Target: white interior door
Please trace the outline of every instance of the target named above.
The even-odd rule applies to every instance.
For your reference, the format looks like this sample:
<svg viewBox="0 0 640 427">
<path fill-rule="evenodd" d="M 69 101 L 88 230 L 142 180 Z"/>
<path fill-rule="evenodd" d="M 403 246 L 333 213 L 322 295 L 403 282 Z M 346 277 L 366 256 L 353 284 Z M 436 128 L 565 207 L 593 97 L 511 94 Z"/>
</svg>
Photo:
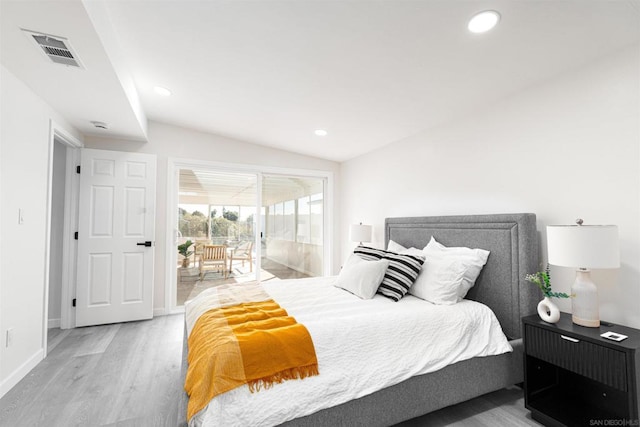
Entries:
<svg viewBox="0 0 640 427">
<path fill-rule="evenodd" d="M 76 326 L 84 326 L 147 319 L 153 317 L 153 270 L 155 229 L 156 155 L 88 149 L 82 149 L 79 206 L 78 266 L 76 300 Z"/>
</svg>

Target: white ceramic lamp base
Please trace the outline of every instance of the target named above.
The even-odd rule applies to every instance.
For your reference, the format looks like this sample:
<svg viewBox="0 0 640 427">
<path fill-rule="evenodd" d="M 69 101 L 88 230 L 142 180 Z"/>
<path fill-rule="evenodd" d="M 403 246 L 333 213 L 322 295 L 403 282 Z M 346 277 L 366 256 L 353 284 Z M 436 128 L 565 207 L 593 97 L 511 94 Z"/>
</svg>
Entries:
<svg viewBox="0 0 640 427">
<path fill-rule="evenodd" d="M 590 270 L 584 269 L 580 269 L 576 271 L 576 279 L 571 289 L 573 295 L 572 300 L 572 322 L 576 324 L 587 327 L 600 327 L 598 293 L 597 288 L 591 279 Z"/>
</svg>

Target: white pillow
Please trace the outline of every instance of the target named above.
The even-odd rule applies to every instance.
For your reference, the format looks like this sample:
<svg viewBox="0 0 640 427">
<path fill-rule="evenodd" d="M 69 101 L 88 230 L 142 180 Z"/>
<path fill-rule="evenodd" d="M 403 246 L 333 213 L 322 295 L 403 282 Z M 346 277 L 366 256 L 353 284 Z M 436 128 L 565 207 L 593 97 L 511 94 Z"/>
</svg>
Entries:
<svg viewBox="0 0 640 427">
<path fill-rule="evenodd" d="M 458 296 L 457 301 L 461 301 L 474 284 L 482 269 L 486 263 L 490 252 L 482 249 L 474 249 L 463 247 L 446 247 L 438 242 L 432 237 L 429 243 L 423 250 L 426 260 L 424 269 L 428 269 L 431 262 L 435 260 L 458 260 L 465 270 L 461 284 L 457 289 Z"/>
<path fill-rule="evenodd" d="M 389 240 L 387 248 L 387 251 L 398 253 L 402 253 L 402 251 L 406 250 L 406 248 L 392 240 Z"/>
<path fill-rule="evenodd" d="M 337 278 L 335 286 L 346 290 L 363 299 L 371 299 L 375 294 L 384 277 L 389 264 L 388 260 L 384 259 L 373 261 L 365 260 L 353 253 L 347 260 L 343 266 Z"/>
<path fill-rule="evenodd" d="M 427 260 L 424 265 L 419 276 L 409 290 L 409 293 L 417 297 L 436 304 L 443 305 L 451 305 L 458 302 L 459 289 L 462 285 L 464 275 L 466 268 L 460 260 L 453 258 L 445 258 L 432 258 Z"/>
<path fill-rule="evenodd" d="M 424 257 L 425 256 L 422 250 L 418 249 L 414 247 L 406 248 L 392 240 L 389 240 L 387 251 L 407 255 L 415 255 Z"/>
</svg>

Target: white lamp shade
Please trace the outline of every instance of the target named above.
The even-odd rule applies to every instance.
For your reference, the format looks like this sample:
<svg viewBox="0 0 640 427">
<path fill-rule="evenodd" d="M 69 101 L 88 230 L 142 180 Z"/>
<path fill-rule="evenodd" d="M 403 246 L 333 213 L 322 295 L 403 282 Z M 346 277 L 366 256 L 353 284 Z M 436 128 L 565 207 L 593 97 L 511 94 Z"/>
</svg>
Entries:
<svg viewBox="0 0 640 427">
<path fill-rule="evenodd" d="M 554 265 L 568 267 L 593 269 L 616 268 L 620 267 L 618 228 L 613 225 L 552 225 L 547 227 L 548 263 Z"/>
<path fill-rule="evenodd" d="M 372 234 L 372 225 L 354 224 L 350 226 L 350 237 L 351 241 L 358 242 L 370 242 Z"/>
</svg>

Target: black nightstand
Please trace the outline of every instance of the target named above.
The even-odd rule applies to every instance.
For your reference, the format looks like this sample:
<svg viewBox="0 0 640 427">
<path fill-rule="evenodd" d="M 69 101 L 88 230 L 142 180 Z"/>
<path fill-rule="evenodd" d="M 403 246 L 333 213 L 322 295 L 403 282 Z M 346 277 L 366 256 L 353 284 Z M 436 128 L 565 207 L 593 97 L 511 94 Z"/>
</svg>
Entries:
<svg viewBox="0 0 640 427">
<path fill-rule="evenodd" d="M 537 315 L 522 318 L 525 353 L 525 405 L 531 412 L 534 419 L 548 426 L 639 426 L 639 405 L 638 384 L 640 380 L 640 330 L 603 322 L 599 328 L 588 328 L 573 324 L 569 314 L 561 313 L 561 320 L 555 324 L 544 323 Z M 626 340 L 619 342 L 603 339 L 600 334 L 609 331 L 629 336 Z"/>
</svg>

